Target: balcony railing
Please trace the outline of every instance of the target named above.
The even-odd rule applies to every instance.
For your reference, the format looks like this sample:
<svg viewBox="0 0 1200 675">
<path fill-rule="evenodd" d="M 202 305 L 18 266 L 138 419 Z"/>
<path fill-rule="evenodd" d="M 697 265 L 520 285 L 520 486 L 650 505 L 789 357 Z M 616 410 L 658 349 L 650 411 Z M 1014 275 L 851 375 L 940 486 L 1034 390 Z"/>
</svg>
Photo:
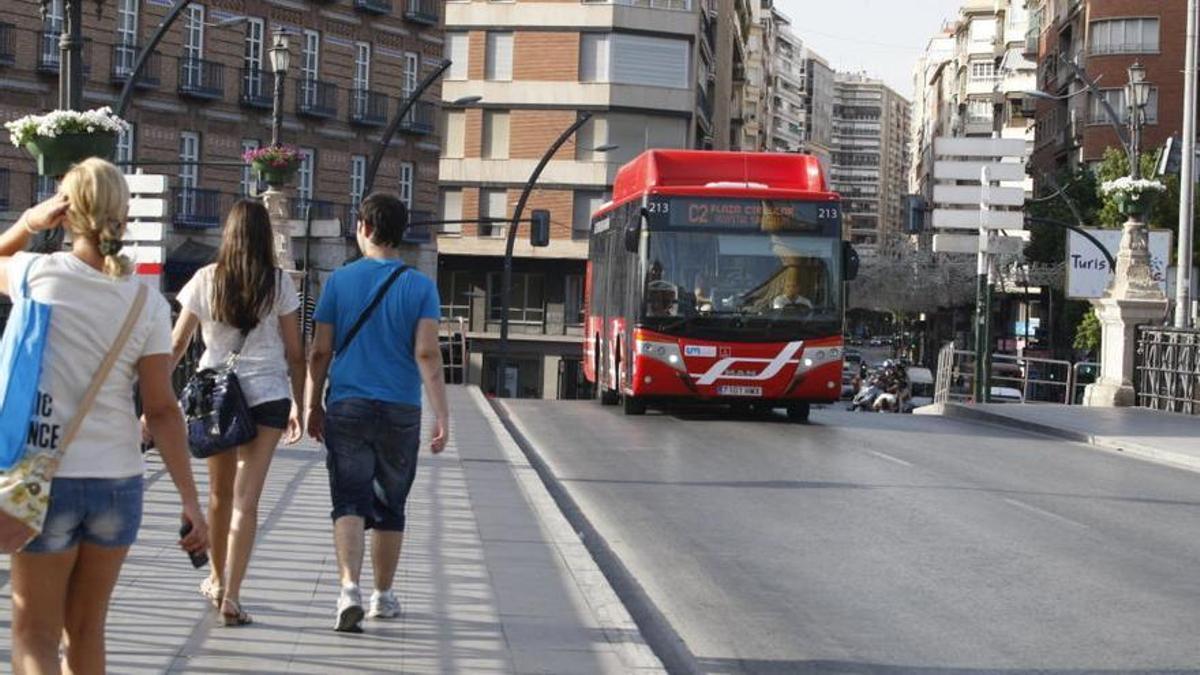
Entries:
<svg viewBox="0 0 1200 675">
<path fill-rule="evenodd" d="M 13 36 L 15 28 L 13 24 L 9 23 L 0 23 L 0 65 L 10 66 L 15 63 L 14 40 Z"/>
<path fill-rule="evenodd" d="M 1151 326 L 1140 326 L 1137 330 L 1137 342 L 1135 356 L 1135 389 L 1137 406 L 1146 408 L 1200 416 L 1200 329 L 1180 329 Z"/>
<path fill-rule="evenodd" d="M 290 218 L 297 220 L 305 220 L 308 216 L 310 210 L 313 220 L 325 220 L 337 218 L 339 214 L 339 207 L 332 202 L 321 200 L 297 198 L 291 201 L 291 209 Z"/>
<path fill-rule="evenodd" d="M 129 45 L 117 44 L 112 46 L 112 58 L 111 79 L 114 84 L 122 84 L 132 75 L 140 53 L 140 48 L 136 45 Z M 147 61 L 134 86 L 143 89 L 158 88 L 161 84 L 161 58 L 157 52 L 152 52 Z"/>
<path fill-rule="evenodd" d="M 404 117 L 400 129 L 407 133 L 422 135 L 432 134 L 435 129 L 434 116 L 434 106 L 431 102 L 423 101 L 417 101 Z"/>
<path fill-rule="evenodd" d="M 404 14 L 404 18 L 412 22 L 430 25 L 437 25 L 439 19 L 438 8 L 439 1 L 434 0 L 406 0 L 406 6 Z"/>
<path fill-rule="evenodd" d="M 52 177 L 44 176 L 34 176 L 31 187 L 31 204 L 36 205 L 54 196 L 57 190 L 57 186 L 56 182 Z"/>
<path fill-rule="evenodd" d="M 245 107 L 270 110 L 273 106 L 273 79 L 270 73 L 260 68 L 254 69 L 241 69 L 240 74 L 241 88 L 240 86 L 239 103 Z"/>
<path fill-rule="evenodd" d="M 10 173 L 8 169 L 0 168 L 0 212 L 7 211 L 10 206 L 10 199 L 9 195 L 10 183 Z"/>
<path fill-rule="evenodd" d="M 179 58 L 179 70 L 178 91 L 180 95 L 201 99 L 210 100 L 222 99 L 224 92 L 224 65 L 214 61 L 189 57 Z"/>
<path fill-rule="evenodd" d="M 586 4 L 607 4 L 656 9 L 661 9 L 683 11 L 690 11 L 692 7 L 692 0 L 582 0 Z M 715 5 L 715 2 L 702 2 L 706 9 L 711 5 Z"/>
<path fill-rule="evenodd" d="M 297 114 L 310 117 L 323 118 L 327 119 L 335 117 L 337 112 L 337 86 L 332 83 L 316 80 L 299 80 L 297 84 Z"/>
<path fill-rule="evenodd" d="M 214 190 L 191 188 L 177 188 L 173 191 L 174 201 L 173 223 L 178 227 L 202 229 L 213 228 L 220 226 L 221 220 L 221 192 Z"/>
<path fill-rule="evenodd" d="M 382 126 L 387 123 L 388 105 L 388 97 L 384 94 L 364 89 L 355 89 L 351 91 L 350 108 L 350 121 L 361 126 Z"/>
<path fill-rule="evenodd" d="M 403 237 L 404 242 L 412 244 L 428 243 L 432 241 L 436 226 L 432 222 L 437 218 L 433 212 L 417 210 L 409 211 L 409 225 L 405 230 Z"/>
<path fill-rule="evenodd" d="M 356 238 L 356 234 L 358 213 L 358 204 L 348 204 L 343 206 L 342 213 L 341 227 L 343 236 L 347 239 L 352 240 Z"/>
<path fill-rule="evenodd" d="M 384 15 L 392 13 L 392 5 L 391 0 L 354 0 L 354 4 L 355 8 L 368 13 Z"/>
<path fill-rule="evenodd" d="M 37 44 L 38 52 L 37 68 L 39 72 L 47 74 L 55 74 L 59 72 L 61 59 L 60 44 L 61 31 L 42 31 L 37 34 L 38 38 Z M 91 48 L 92 42 L 90 38 L 85 38 L 82 52 L 83 68 L 85 74 L 90 72 Z"/>
</svg>

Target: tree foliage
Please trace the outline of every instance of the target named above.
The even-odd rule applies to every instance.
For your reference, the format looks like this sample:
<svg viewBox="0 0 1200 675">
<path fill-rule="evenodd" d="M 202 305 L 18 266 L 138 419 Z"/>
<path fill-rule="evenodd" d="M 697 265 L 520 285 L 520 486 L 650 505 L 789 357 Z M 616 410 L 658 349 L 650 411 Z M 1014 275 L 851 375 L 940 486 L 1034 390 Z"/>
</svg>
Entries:
<svg viewBox="0 0 1200 675">
<path fill-rule="evenodd" d="M 1095 311 L 1088 311 L 1080 320 L 1076 328 L 1073 345 L 1075 349 L 1088 352 L 1094 352 L 1099 349 L 1101 342 L 1101 324 Z"/>
</svg>

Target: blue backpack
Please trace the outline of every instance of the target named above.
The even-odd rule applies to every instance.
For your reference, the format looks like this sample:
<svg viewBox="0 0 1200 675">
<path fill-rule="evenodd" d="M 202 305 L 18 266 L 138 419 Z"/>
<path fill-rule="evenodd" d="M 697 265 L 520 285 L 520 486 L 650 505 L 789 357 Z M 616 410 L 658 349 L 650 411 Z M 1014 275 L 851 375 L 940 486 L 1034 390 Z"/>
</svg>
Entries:
<svg viewBox="0 0 1200 675">
<path fill-rule="evenodd" d="M 34 260 L 25 269 L 18 292 L 11 292 L 12 309 L 0 341 L 0 471 L 7 471 L 19 462 L 24 456 L 43 366 L 43 356 L 48 337 L 52 306 L 32 300 L 29 296 L 28 276 Z"/>
</svg>

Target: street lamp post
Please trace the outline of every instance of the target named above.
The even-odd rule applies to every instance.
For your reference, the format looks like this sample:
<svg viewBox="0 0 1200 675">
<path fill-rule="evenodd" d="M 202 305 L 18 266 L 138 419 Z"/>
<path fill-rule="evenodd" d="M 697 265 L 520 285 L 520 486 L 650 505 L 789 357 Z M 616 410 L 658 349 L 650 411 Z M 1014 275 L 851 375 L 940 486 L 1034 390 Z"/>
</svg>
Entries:
<svg viewBox="0 0 1200 675">
<path fill-rule="evenodd" d="M 286 34 L 278 30 L 274 35 L 272 47 L 269 54 L 274 82 L 271 131 L 271 144 L 275 146 L 279 145 L 282 125 L 282 116 L 285 81 L 290 64 L 290 53 L 288 40 Z"/>
<path fill-rule="evenodd" d="M 364 176 L 364 184 L 362 193 L 364 197 L 372 191 L 378 168 L 395 134 L 412 108 L 422 95 L 453 63 L 446 58 L 436 69 L 428 74 L 425 78 L 406 98 L 401 104 L 396 114 L 384 131 Z"/>
<path fill-rule="evenodd" d="M 502 280 L 500 336 L 499 353 L 496 374 L 496 389 L 498 397 L 503 397 L 505 389 L 505 377 L 509 352 L 509 327 L 510 297 L 512 286 L 513 255 L 518 227 L 527 202 L 535 184 L 548 163 L 561 147 L 569 139 L 585 124 L 592 118 L 592 114 L 587 111 L 580 113 L 576 121 L 561 134 L 542 156 L 525 184 L 515 207 L 507 235 Z"/>
</svg>

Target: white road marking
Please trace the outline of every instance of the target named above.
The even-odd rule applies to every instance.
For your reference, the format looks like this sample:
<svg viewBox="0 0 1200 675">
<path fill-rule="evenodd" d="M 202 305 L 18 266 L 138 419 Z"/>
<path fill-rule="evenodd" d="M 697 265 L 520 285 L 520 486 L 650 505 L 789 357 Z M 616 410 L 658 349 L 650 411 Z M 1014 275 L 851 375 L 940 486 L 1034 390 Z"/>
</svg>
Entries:
<svg viewBox="0 0 1200 675">
<path fill-rule="evenodd" d="M 1052 512 L 1014 499 L 1004 498 L 1003 501 L 1017 507 L 1064 523 L 1079 528 L 1086 529 L 1090 529 L 1088 525 L 1079 522 Z"/>
<path fill-rule="evenodd" d="M 909 467 L 915 466 L 911 463 L 885 453 L 876 451 L 868 451 L 869 453 L 882 459 Z"/>
</svg>

